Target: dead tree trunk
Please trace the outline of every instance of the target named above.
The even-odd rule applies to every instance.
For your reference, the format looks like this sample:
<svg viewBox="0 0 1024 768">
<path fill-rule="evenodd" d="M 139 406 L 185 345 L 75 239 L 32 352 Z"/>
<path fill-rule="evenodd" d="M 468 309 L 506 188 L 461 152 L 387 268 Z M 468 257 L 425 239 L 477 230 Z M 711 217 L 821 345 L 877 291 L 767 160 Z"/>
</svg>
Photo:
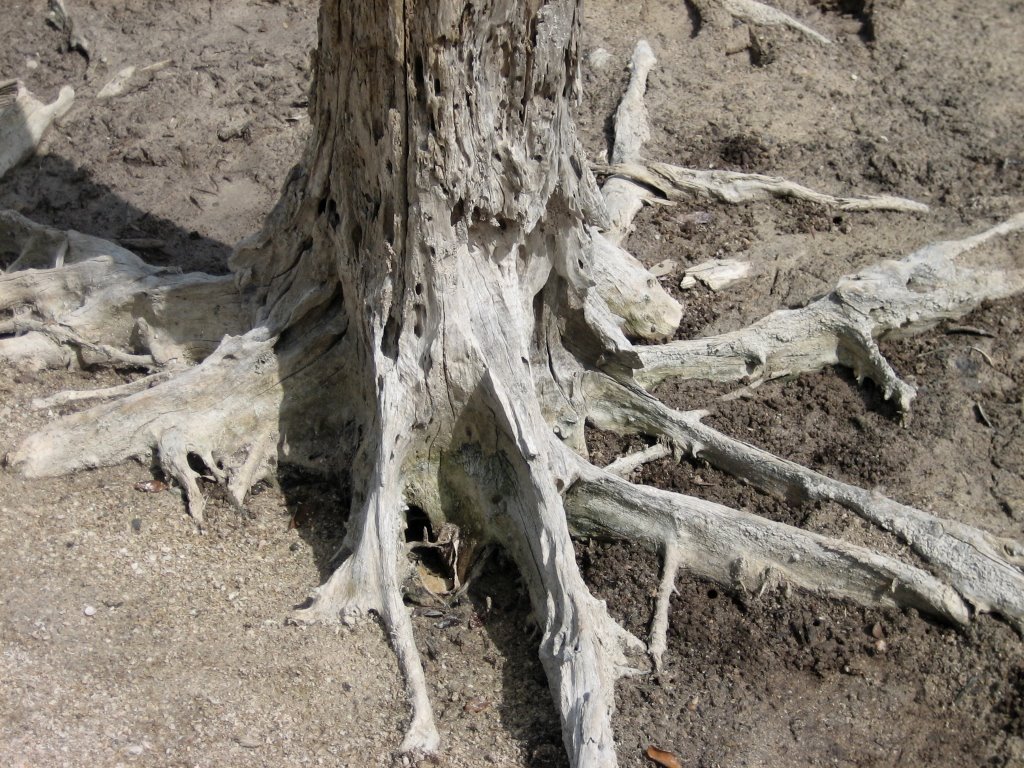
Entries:
<svg viewBox="0 0 1024 768">
<path fill-rule="evenodd" d="M 567 745 L 577 765 L 612 765 L 615 760 L 611 728 L 612 685 L 627 646 L 643 647 L 611 622 L 602 604 L 590 596 L 578 573 L 560 495 L 575 475 L 552 444 L 558 439 L 581 447 L 584 417 L 578 376 L 586 365 L 636 366 L 637 358 L 603 302 L 591 291 L 594 251 L 590 227 L 603 221 L 599 193 L 577 140 L 571 112 L 576 95 L 579 16 L 576 1 L 471 4 L 441 0 L 425 4 L 324 3 L 312 109 L 316 137 L 303 173 L 292 178 L 295 203 L 265 241 L 240 252 L 234 262 L 272 334 L 288 334 L 320 314 L 344 311 L 346 357 L 354 372 L 344 391 L 360 440 L 353 472 L 355 499 L 350 521 L 349 560 L 320 591 L 306 617 L 336 617 L 338 613 L 378 611 L 391 631 L 410 689 L 415 714 L 403 748 L 434 750 L 437 738 L 408 616 L 399 591 L 403 510 L 410 504 L 425 510 L 436 524 L 455 522 L 474 536 L 503 541 L 524 575 L 543 633 L 541 656 L 562 714 Z M 679 322 L 677 313 L 652 333 L 665 335 Z M 290 286 L 277 290 L 274 280 L 291 271 Z"/>
<path fill-rule="evenodd" d="M 842 281 L 831 296 L 802 310 L 779 313 L 725 337 L 640 346 L 673 335 L 682 310 L 618 242 L 645 196 L 695 183 L 662 166 L 657 184 L 635 185 L 643 137 L 642 82 L 654 56 L 638 49 L 631 89 L 618 118 L 615 159 L 622 172 L 603 198 L 576 137 L 572 114 L 578 89 L 579 0 L 426 0 L 420 3 L 324 0 L 311 104 L 312 140 L 263 230 L 236 250 L 231 279 L 170 275 L 94 238 L 42 228 L 13 214 L 0 215 L 0 228 L 23 249 L 20 259 L 0 277 L 0 358 L 19 363 L 146 366 L 154 373 L 144 383 L 116 391 L 68 394 L 109 401 L 62 419 L 28 440 L 8 460 L 29 475 L 55 474 L 157 453 L 165 472 L 182 486 L 194 518 L 203 520 L 198 472 L 227 485 L 237 503 L 282 460 L 350 474 L 354 491 L 343 563 L 296 619 L 334 620 L 376 613 L 389 631 L 408 685 L 413 714 L 402 750 L 434 751 L 439 743 L 401 586 L 410 570 L 402 543 L 408 507 L 423 509 L 436 527 L 452 522 L 467 536 L 504 545 L 522 572 L 542 633 L 540 650 L 573 766 L 615 766 L 612 720 L 615 678 L 642 663 L 645 645 L 619 627 L 584 585 L 575 562 L 570 529 L 637 540 L 663 553 L 664 575 L 647 651 L 660 663 L 672 585 L 679 566 L 732 587 L 757 590 L 781 581 L 870 604 L 909 605 L 959 623 L 974 609 L 997 611 L 1019 625 L 1024 619 L 1024 552 L 1018 545 L 834 481 L 729 438 L 702 424 L 699 413 L 673 413 L 641 388 L 668 375 L 740 381 L 843 363 L 908 405 L 914 394 L 880 356 L 874 340 L 888 331 L 967 312 L 982 300 L 1021 290 L 1024 279 L 1014 266 L 975 271 L 960 256 L 1024 224 L 1020 216 L 973 239 L 934 246 Z M 672 451 L 701 457 L 770 492 L 838 502 L 909 541 L 937 575 L 876 553 L 696 499 L 636 486 L 587 462 L 583 428 L 586 420 L 603 428 L 657 436 Z"/>
</svg>

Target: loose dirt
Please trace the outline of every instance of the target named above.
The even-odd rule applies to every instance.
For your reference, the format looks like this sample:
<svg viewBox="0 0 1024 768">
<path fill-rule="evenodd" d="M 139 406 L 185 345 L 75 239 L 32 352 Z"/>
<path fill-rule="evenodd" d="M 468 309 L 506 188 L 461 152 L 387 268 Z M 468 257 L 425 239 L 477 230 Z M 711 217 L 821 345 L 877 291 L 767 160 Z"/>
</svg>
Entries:
<svg viewBox="0 0 1024 768">
<path fill-rule="evenodd" d="M 406 713 L 403 688 L 387 640 L 377 625 L 296 628 L 282 620 L 334 566 L 348 503 L 344 486 L 290 473 L 254 495 L 242 514 L 210 490 L 208 533 L 198 536 L 175 490 L 147 494 L 134 487 L 154 477 L 148 466 L 132 464 L 66 478 L 30 482 L 0 469 L 0 763 L 12 766 L 391 765 Z M 703 203 L 647 208 L 627 246 L 648 265 L 674 258 L 680 267 L 663 280 L 686 305 L 681 337 L 728 330 L 827 292 L 838 276 L 938 239 L 963 236 L 1024 208 L 1024 4 L 1000 1 L 775 2 L 836 41 L 826 48 L 785 30 L 705 26 L 680 2 L 586 3 L 581 134 L 594 162 L 603 161 L 632 46 L 644 36 L 660 58 L 647 94 L 653 128 L 648 157 L 676 164 L 772 173 L 833 193 L 894 193 L 930 203 L 930 214 L 839 213 L 781 201 L 734 207 Z M 258 227 L 308 134 L 304 110 L 316 16 L 313 0 L 76 1 L 70 6 L 92 45 L 91 59 L 62 50 L 62 35 L 45 22 L 45 3 L 13 0 L 0 15 L 0 80 L 16 76 L 47 101 L 66 83 L 77 88 L 77 105 L 48 136 L 39 155 L 0 181 L 0 204 L 46 223 L 121 241 L 155 263 L 222 273 L 232 244 Z M 907 612 L 872 611 L 794 591 L 742 596 L 683 575 L 678 579 L 663 673 L 620 682 L 616 722 L 622 766 L 651 765 L 641 752 L 653 743 L 689 766 L 1024 766 L 1024 645 L 1003 622 L 985 616 L 962 632 Z M 871 384 L 860 386 L 842 369 L 766 384 L 727 400 L 728 387 L 665 384 L 657 393 L 674 407 L 707 408 L 711 422 L 730 434 L 819 470 L 1005 535 L 1024 538 L 1024 299 L 990 305 L 953 326 L 886 343 L 884 352 L 920 392 L 907 426 Z M 525 596 L 500 555 L 489 563 L 468 598 L 447 607 L 409 593 L 445 751 L 430 765 L 564 766 L 558 722 L 536 654 L 536 638 Z M 905 555 L 904 547 L 839 509 L 776 501 L 704 465 L 666 461 L 644 466 L 634 478 Z M 628 629 L 646 632 L 659 568 L 655 556 L 626 544 L 581 540 L 577 555 L 589 584 Z M 132 372 L 16 373 L 0 372 L 0 456 L 57 414 L 30 406 L 41 395 L 123 382 Z M 720 292 L 678 289 L 682 268 L 717 256 L 750 260 L 754 275 Z M 96 101 L 97 92 L 122 67 L 170 63 L 114 99 Z M 590 447 L 599 464 L 641 445 L 592 431 Z"/>
</svg>

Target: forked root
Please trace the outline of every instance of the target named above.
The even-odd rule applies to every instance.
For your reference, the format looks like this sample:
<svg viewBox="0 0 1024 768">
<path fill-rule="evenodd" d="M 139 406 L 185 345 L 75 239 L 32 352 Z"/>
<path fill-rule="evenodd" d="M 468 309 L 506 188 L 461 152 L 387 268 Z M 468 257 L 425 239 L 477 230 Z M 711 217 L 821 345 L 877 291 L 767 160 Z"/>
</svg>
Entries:
<svg viewBox="0 0 1024 768">
<path fill-rule="evenodd" d="M 294 611 L 289 618 L 290 623 L 302 624 L 343 622 L 350 625 L 373 614 L 380 617 L 397 657 L 407 688 L 412 718 L 399 748 L 402 753 L 433 753 L 437 751 L 440 741 L 429 700 L 424 672 L 413 634 L 410 616 L 401 594 L 396 546 L 387 546 L 378 536 L 388 531 L 398 530 L 399 508 L 374 505 L 362 516 L 366 526 L 356 550 L 340 565 L 325 583 L 313 591 L 308 606 Z"/>
<path fill-rule="evenodd" d="M 852 368 L 858 378 L 869 377 L 881 388 L 886 398 L 894 397 L 902 410 L 907 410 L 916 392 L 912 386 L 902 381 L 880 352 L 875 341 L 881 337 L 923 329 L 944 320 L 959 318 L 978 307 L 983 301 L 1007 297 L 1024 289 L 1024 271 L 1018 267 L 1012 254 L 993 247 L 976 254 L 969 265 L 961 257 L 986 243 L 1024 228 L 1024 214 L 1019 214 L 973 237 L 928 245 L 902 259 L 882 262 L 840 279 L 832 293 L 798 310 L 780 310 L 743 329 L 710 337 L 636 348 L 643 366 L 633 378 L 646 387 L 671 377 L 725 381 L 755 381 L 783 374 L 799 374 L 839 363 Z"/>
<path fill-rule="evenodd" d="M 802 466 L 730 438 L 701 423 L 702 412 L 682 413 L 672 410 L 641 390 L 615 382 L 604 375 L 588 375 L 587 390 L 593 406 L 590 416 L 599 427 L 622 433 L 643 433 L 670 440 L 682 450 L 765 491 L 787 499 L 835 502 L 897 536 L 936 569 L 942 579 L 979 612 L 997 612 L 1020 629 L 1024 629 L 1024 544 L 1000 538 L 954 520 L 943 519 L 869 491 L 827 477 Z"/>
<path fill-rule="evenodd" d="M 364 480 L 367 498 L 350 518 L 345 547 L 352 552 L 326 582 L 314 591 L 308 606 L 294 612 L 290 620 L 295 623 L 342 621 L 349 624 L 372 612 L 380 617 L 388 634 L 406 683 L 411 712 L 411 720 L 400 748 L 403 753 L 435 753 L 440 741 L 429 700 L 423 667 L 415 642 L 409 610 L 404 604 L 401 588 L 403 572 L 410 565 L 405 559 L 404 537 L 402 461 L 408 446 L 407 425 L 399 426 L 401 419 L 393 419 L 384 395 L 380 415 L 385 422 L 383 435 L 368 448 L 364 445 L 361 452 L 372 459 L 370 473 Z M 395 413 L 404 413 L 404 406 L 399 406 Z"/>
<path fill-rule="evenodd" d="M 263 339 L 257 331 L 242 337 L 229 338 L 203 364 L 184 371 L 148 389 L 60 418 L 29 437 L 8 458 L 8 462 L 28 477 L 52 477 L 84 469 L 113 465 L 130 458 L 147 458 L 155 453 L 165 474 L 184 489 L 190 514 L 201 523 L 206 502 L 199 484 L 200 472 L 191 466 L 198 460 L 205 476 L 218 482 L 230 482 L 238 468 L 245 467 L 250 482 L 261 480 L 270 470 L 268 455 L 256 466 L 249 460 L 253 435 L 275 434 L 283 396 L 273 339 Z M 224 390 L 226 380 L 232 384 L 230 396 Z"/>
<path fill-rule="evenodd" d="M 610 536 L 644 543 L 665 553 L 665 565 L 652 630 L 649 649 L 657 664 L 666 646 L 668 602 L 677 566 L 725 587 L 747 593 L 759 594 L 766 590 L 791 585 L 827 596 L 847 598 L 866 606 L 911 607 L 951 622 L 964 625 L 969 619 L 969 610 L 956 591 L 926 572 L 870 550 L 696 498 L 632 484 L 582 463 L 579 479 L 567 495 L 566 507 L 573 529 L 583 535 Z"/>
</svg>

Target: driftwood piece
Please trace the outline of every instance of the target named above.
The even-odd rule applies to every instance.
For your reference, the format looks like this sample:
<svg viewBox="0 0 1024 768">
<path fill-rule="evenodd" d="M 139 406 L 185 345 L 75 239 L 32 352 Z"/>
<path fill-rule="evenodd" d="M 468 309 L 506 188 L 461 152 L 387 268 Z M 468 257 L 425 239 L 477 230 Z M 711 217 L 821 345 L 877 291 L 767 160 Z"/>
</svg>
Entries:
<svg viewBox="0 0 1024 768">
<path fill-rule="evenodd" d="M 73 105 L 75 93 L 70 86 L 63 87 L 55 101 L 47 105 L 39 101 L 19 81 L 9 81 L 0 85 L 0 178 L 17 165 L 31 157 L 36 151 L 43 137 L 52 124 L 67 113 Z"/>
</svg>

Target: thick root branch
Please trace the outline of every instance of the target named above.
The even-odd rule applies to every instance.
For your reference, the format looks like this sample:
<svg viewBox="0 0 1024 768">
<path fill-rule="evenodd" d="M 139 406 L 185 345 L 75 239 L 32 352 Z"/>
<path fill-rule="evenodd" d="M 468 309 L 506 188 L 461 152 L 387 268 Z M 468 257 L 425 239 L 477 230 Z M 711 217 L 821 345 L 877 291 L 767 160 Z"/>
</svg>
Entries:
<svg viewBox="0 0 1024 768">
<path fill-rule="evenodd" d="M 152 369 L 180 367 L 202 360 L 215 349 L 225 335 L 243 334 L 250 325 L 249 314 L 230 276 L 218 277 L 198 273 L 182 274 L 146 264 L 133 253 L 108 241 L 72 231 L 65 232 L 38 225 L 11 211 L 0 211 L 0 242 L 16 258 L 5 273 L 0 273 L 0 359 L 21 367 L 33 368 L 102 365 L 141 367 Z M 31 341 L 15 343 L 28 335 Z"/>
<path fill-rule="evenodd" d="M 886 398 L 895 396 L 900 407 L 906 411 L 916 391 L 901 381 L 878 350 L 875 340 L 886 335 L 913 331 L 968 314 L 986 300 L 1003 298 L 1024 290 L 1024 272 L 1015 265 L 1012 254 L 985 252 L 974 259 L 975 265 L 963 264 L 959 257 L 993 239 L 1024 228 L 1024 214 L 1020 214 L 973 237 L 929 245 L 897 261 L 886 261 L 841 279 L 832 293 L 798 310 L 779 310 L 744 329 L 702 339 L 678 341 L 658 346 L 636 347 L 644 368 L 635 373 L 635 380 L 647 387 L 672 376 L 720 381 L 752 381 L 818 370 L 829 365 L 841 364 L 852 368 L 859 379 L 868 376 L 882 389 Z"/>
<path fill-rule="evenodd" d="M 943 579 L 979 612 L 995 611 L 1020 628 L 1024 628 L 1024 544 L 999 538 L 959 522 L 940 518 L 866 490 L 837 481 L 729 437 L 701 423 L 701 412 L 679 413 L 667 407 L 644 392 L 618 384 L 602 374 L 588 377 L 587 388 L 593 407 L 590 415 L 598 426 L 622 433 L 642 432 L 672 441 L 682 450 L 768 492 L 788 499 L 836 502 L 887 531 L 893 532 L 936 569 Z"/>
<path fill-rule="evenodd" d="M 682 316 L 682 307 L 667 292 L 657 279 L 632 255 L 600 234 L 594 232 L 593 241 L 594 254 L 592 275 L 598 293 L 612 312 L 623 319 L 622 329 L 628 337 L 650 340 L 658 340 L 671 337 L 678 327 Z"/>
<path fill-rule="evenodd" d="M 400 564 L 408 565 L 404 558 L 403 482 L 401 468 L 408 426 L 400 427 L 401 419 L 392 417 L 405 411 L 404 406 L 398 406 L 393 413 L 387 406 L 388 399 L 384 396 L 380 415 L 385 421 L 384 433 L 374 447 L 372 469 L 364 484 L 369 491 L 367 499 L 350 521 L 346 545 L 353 552 L 322 586 L 314 591 L 309 606 L 295 612 L 291 621 L 298 623 L 341 620 L 350 623 L 373 612 L 381 618 L 396 654 L 406 683 L 412 716 L 400 749 L 403 753 L 435 753 L 440 742 L 429 700 L 422 663 L 416 646 L 410 616 L 402 598 Z"/>
<path fill-rule="evenodd" d="M 283 395 L 272 341 L 255 334 L 225 340 L 220 349 L 205 362 L 155 386 L 114 401 L 61 418 L 30 437 L 8 458 L 8 462 L 28 477 L 56 476 L 82 469 L 113 465 L 129 458 L 147 458 L 156 451 L 163 471 L 184 489 L 192 517 L 201 522 L 205 503 L 192 462 L 198 460 L 204 467 L 202 474 L 219 482 L 229 481 L 238 467 L 246 466 L 252 435 L 275 434 Z M 249 479 L 259 481 L 269 470 L 266 454 L 259 470 L 250 465 L 246 470 Z M 225 392 L 224 381 L 233 383 L 230 393 Z"/>
<path fill-rule="evenodd" d="M 499 526 L 512 528 L 506 540 L 529 589 L 534 610 L 543 629 L 540 653 L 562 720 L 563 738 L 572 766 L 610 768 L 616 764 L 611 716 L 614 710 L 614 685 L 616 678 L 634 671 L 630 658 L 643 650 L 643 644 L 610 619 L 605 604 L 592 596 L 582 580 L 575 562 L 561 498 L 557 494 L 555 478 L 547 467 L 549 451 L 545 451 L 534 461 L 522 462 L 510 486 L 496 489 L 492 497 L 502 499 L 494 513 Z M 556 456 L 564 449 L 561 444 L 550 441 Z"/>
<path fill-rule="evenodd" d="M 677 566 L 727 587 L 757 594 L 770 587 L 790 584 L 825 595 L 848 598 L 869 606 L 910 607 L 961 625 L 969 620 L 969 611 L 957 592 L 926 572 L 870 550 L 706 501 L 630 483 L 580 461 L 580 477 L 567 495 L 566 507 L 573 529 L 581 534 L 619 537 L 644 543 L 667 553 L 658 611 L 663 611 L 671 589 L 669 578 Z M 667 622 L 656 614 L 650 651 L 655 655 L 665 648 L 661 634 Z"/>
<path fill-rule="evenodd" d="M 650 46 L 644 39 L 637 43 L 630 63 L 631 75 L 627 89 L 615 115 L 615 140 L 610 161 L 616 164 L 641 162 L 641 149 L 650 136 L 648 117 L 644 99 L 648 74 L 657 61 Z M 604 234 L 606 238 L 616 245 L 620 244 L 630 230 L 633 221 L 645 202 L 654 197 L 650 191 L 623 176 L 612 176 L 603 184 L 602 193 L 609 216 L 610 225 Z"/>
<path fill-rule="evenodd" d="M 790 198 L 847 211 L 870 211 L 927 212 L 930 208 L 925 204 L 893 195 L 835 196 L 819 192 L 802 185 L 779 177 L 719 170 L 696 170 L 660 163 L 641 164 L 638 157 L 635 161 L 623 161 L 597 170 L 611 175 L 610 181 L 623 178 L 657 191 L 666 200 L 690 200 L 696 198 L 732 204 L 738 204 L 774 198 Z"/>
</svg>

